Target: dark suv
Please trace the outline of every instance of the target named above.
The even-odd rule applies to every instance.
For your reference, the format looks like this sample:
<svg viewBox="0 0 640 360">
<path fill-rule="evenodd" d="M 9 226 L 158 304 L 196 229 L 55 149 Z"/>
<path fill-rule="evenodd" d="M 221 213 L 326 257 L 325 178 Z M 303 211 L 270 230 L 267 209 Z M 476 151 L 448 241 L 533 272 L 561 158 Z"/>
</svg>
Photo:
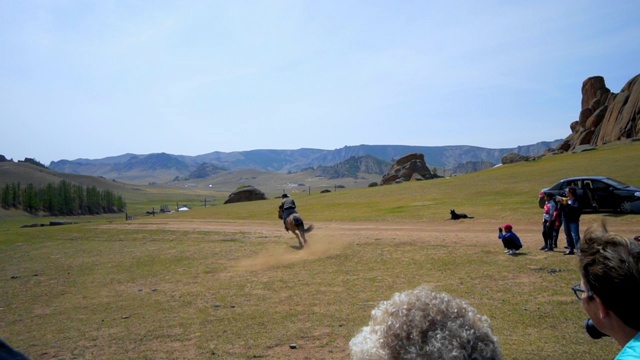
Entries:
<svg viewBox="0 0 640 360">
<path fill-rule="evenodd" d="M 566 197 L 566 189 L 570 186 L 575 186 L 578 194 L 578 201 L 583 210 L 592 211 L 620 211 L 625 213 L 636 212 L 640 212 L 640 188 L 628 185 L 612 178 L 601 176 L 584 176 L 564 179 L 548 188 L 542 189 L 539 195 L 538 204 L 542 208 L 545 202 L 544 193 L 549 192 L 557 196 Z"/>
</svg>

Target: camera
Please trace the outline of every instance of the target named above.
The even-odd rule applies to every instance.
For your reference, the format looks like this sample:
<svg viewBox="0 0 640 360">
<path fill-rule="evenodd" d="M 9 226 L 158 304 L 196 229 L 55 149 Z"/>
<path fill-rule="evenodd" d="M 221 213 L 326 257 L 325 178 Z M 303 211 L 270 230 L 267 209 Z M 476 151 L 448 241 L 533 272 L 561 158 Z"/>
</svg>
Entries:
<svg viewBox="0 0 640 360">
<path fill-rule="evenodd" d="M 585 320 L 584 326 L 587 333 L 592 339 L 599 339 L 603 337 L 607 337 L 608 335 L 602 332 L 596 327 L 591 318 Z"/>
</svg>

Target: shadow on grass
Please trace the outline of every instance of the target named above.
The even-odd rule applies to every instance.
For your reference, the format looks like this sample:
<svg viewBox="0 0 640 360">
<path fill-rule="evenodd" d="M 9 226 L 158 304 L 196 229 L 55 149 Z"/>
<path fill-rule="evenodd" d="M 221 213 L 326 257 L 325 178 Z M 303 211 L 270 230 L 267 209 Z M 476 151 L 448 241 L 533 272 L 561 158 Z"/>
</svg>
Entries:
<svg viewBox="0 0 640 360">
<path fill-rule="evenodd" d="M 608 217 L 615 218 L 620 218 L 624 217 L 629 216 L 639 215 L 640 213 L 588 213 L 591 214 L 598 214 L 604 217 L 610 218 Z"/>
</svg>

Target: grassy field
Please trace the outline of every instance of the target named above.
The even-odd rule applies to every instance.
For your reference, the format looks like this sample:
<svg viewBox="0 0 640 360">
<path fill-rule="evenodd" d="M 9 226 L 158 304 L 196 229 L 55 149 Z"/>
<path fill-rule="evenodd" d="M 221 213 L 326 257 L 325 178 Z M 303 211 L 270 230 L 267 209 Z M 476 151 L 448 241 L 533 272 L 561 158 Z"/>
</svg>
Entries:
<svg viewBox="0 0 640 360">
<path fill-rule="evenodd" d="M 611 145 L 591 152 L 550 156 L 538 161 L 509 165 L 458 177 L 369 188 L 346 189 L 326 194 L 292 193 L 306 222 L 315 224 L 308 249 L 298 250 L 294 236 L 284 232 L 276 216 L 277 192 L 267 194 L 270 200 L 208 207 L 197 206 L 201 194 L 143 190 L 127 203 L 136 211 L 192 197 L 194 207 L 191 211 L 125 221 L 123 216 L 70 218 L 78 224 L 54 227 L 20 228 L 23 224 L 46 223 L 49 218 L 32 218 L 13 211 L 0 211 L 0 336 L 33 359 L 348 359 L 348 341 L 366 324 L 377 302 L 391 298 L 392 294 L 426 284 L 468 301 L 491 320 L 506 359 L 612 359 L 620 348 L 612 339 L 590 340 L 581 326 L 587 316 L 569 288 L 579 281 L 575 257 L 539 252 L 541 211 L 537 206 L 538 191 L 562 178 L 575 175 L 607 175 L 632 184 L 640 185 L 640 143 Z M 640 234 L 640 215 L 588 214 L 583 217 L 582 229 L 605 218 L 611 230 L 629 236 Z M 523 255 L 513 258 L 502 253 L 495 229 L 509 221 L 525 243 Z M 475 219 L 447 221 L 451 208 L 473 215 Z"/>
</svg>

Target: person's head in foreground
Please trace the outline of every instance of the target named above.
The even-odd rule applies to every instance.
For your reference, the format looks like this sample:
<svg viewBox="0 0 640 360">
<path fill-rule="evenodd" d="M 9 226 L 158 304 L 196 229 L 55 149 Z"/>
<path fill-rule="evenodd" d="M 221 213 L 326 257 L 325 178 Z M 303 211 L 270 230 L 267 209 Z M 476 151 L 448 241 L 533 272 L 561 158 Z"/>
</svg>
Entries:
<svg viewBox="0 0 640 360">
<path fill-rule="evenodd" d="M 351 360 L 428 359 L 502 359 L 497 338 L 493 336 L 488 318 L 477 313 L 475 309 L 463 300 L 457 299 L 445 293 L 437 292 L 426 286 L 421 286 L 416 289 L 394 294 L 390 300 L 381 302 L 372 312 L 369 326 L 363 328 L 349 343 Z"/>
<path fill-rule="evenodd" d="M 624 348 L 622 352 L 631 351 L 640 357 L 640 243 L 635 240 L 631 240 L 617 234 L 608 232 L 604 223 L 599 226 L 592 226 L 585 231 L 584 240 L 580 247 L 579 263 L 582 280 L 582 304 L 595 325 L 599 330 L 615 339 Z"/>
</svg>

